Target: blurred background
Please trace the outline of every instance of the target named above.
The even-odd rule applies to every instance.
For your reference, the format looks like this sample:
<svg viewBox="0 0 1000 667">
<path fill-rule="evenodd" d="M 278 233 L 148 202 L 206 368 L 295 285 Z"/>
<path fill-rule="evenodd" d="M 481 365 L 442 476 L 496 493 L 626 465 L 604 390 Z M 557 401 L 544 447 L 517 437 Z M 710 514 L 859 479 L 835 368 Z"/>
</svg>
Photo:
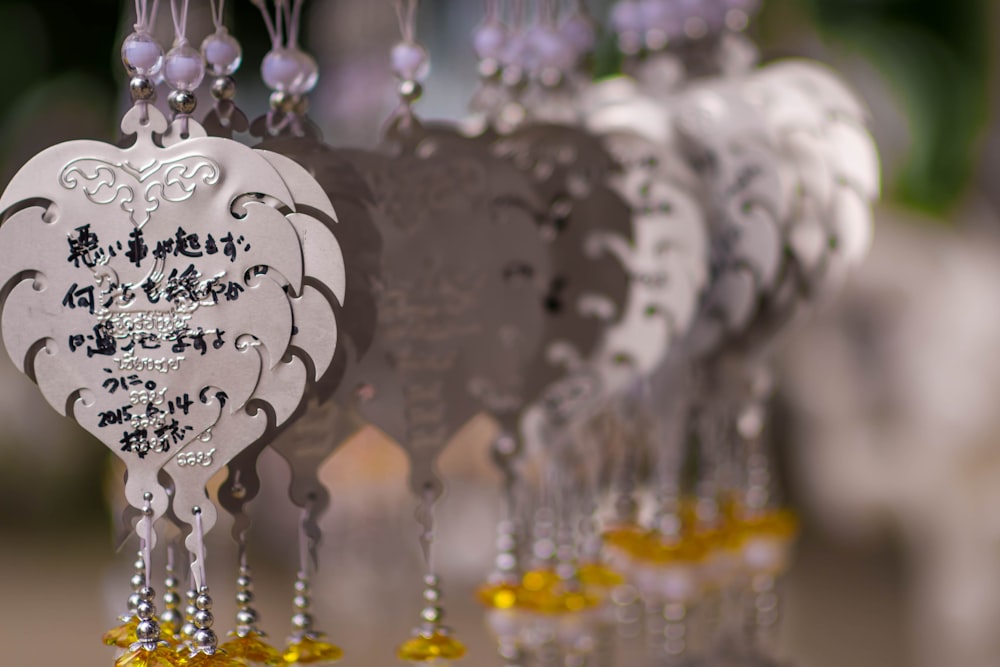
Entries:
<svg viewBox="0 0 1000 667">
<path fill-rule="evenodd" d="M 866 101 L 883 160 L 884 191 L 872 255 L 838 303 L 793 339 L 783 354 L 781 391 L 775 408 L 775 443 L 789 499 L 803 515 L 804 531 L 786 588 L 785 655 L 801 667 L 995 667 L 1000 659 L 1000 271 L 1000 119 L 995 101 L 1000 93 L 1000 3 L 985 0 L 767 0 L 754 30 L 766 60 L 796 54 L 833 64 Z M 47 406 L 33 385 L 13 369 L 6 355 L 0 355 L 0 640 L 7 664 L 110 665 L 111 653 L 98 639 L 123 609 L 131 557 L 114 553 L 105 489 L 116 484 L 105 449 Z M 346 649 L 345 665 L 391 664 L 394 648 L 418 618 L 420 560 L 403 455 L 374 432 L 364 432 L 329 461 L 323 472 L 334 493 L 316 587 L 319 625 Z M 125 96 L 118 44 L 132 22 L 131 1 L 0 1 L 0 176 L 3 182 L 31 155 L 54 142 L 79 138 L 113 139 Z M 394 100 L 387 53 L 399 34 L 388 0 L 313 0 L 307 3 L 304 42 L 319 58 L 322 82 L 313 97 L 313 115 L 332 145 L 372 146 Z M 499 484 L 485 452 L 491 426 L 484 420 L 472 424 L 447 451 L 441 465 L 450 489 L 438 512 L 440 561 L 451 625 L 470 646 L 469 666 L 497 664 L 471 592 L 490 566 Z M 279 641 L 287 631 L 296 554 L 294 515 L 284 497 L 288 475 L 280 461 L 265 454 L 266 485 L 252 507 L 257 527 L 251 546 L 265 628 Z M 424 0 L 418 36 L 429 47 L 434 67 L 419 109 L 425 117 L 461 117 L 477 77 L 468 35 L 483 11 L 474 0 Z M 244 46 L 244 66 L 237 76 L 240 104 L 252 119 L 266 109 L 257 67 L 269 46 L 259 15 L 247 0 L 229 0 L 230 25 Z M 219 621 L 230 618 L 235 554 L 223 519 L 210 540 L 210 561 Z M 199 41 L 211 26 L 207 0 L 192 1 L 190 36 Z M 167 43 L 170 21 L 163 13 L 157 30 Z M 591 9 L 602 17 L 607 4 L 594 0 Z M 599 64 L 612 72 L 613 58 Z"/>
</svg>

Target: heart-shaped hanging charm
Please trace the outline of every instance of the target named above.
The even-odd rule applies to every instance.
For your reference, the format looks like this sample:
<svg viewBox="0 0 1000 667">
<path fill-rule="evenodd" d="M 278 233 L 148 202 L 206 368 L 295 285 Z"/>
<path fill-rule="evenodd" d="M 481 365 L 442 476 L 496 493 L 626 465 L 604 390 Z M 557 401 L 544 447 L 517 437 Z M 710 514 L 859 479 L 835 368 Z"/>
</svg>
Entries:
<svg viewBox="0 0 1000 667">
<path fill-rule="evenodd" d="M 191 473 L 222 464 L 259 437 L 267 420 L 261 411 L 252 416 L 247 409 L 254 398 L 278 406 L 279 418 L 298 402 L 307 380 L 304 363 L 285 360 L 293 347 L 318 367 L 331 357 L 337 340 L 331 301 L 344 298 L 343 263 L 314 274 L 300 238 L 339 255 L 338 243 L 327 228 L 296 210 L 295 201 L 280 173 L 263 156 L 233 141 L 206 137 L 198 124 L 189 123 L 190 138 L 181 139 L 155 108 L 135 106 L 122 120 L 123 132 L 136 138 L 126 149 L 94 141 L 72 141 L 49 148 L 28 162 L 14 177 L 0 200 L 4 221 L 0 231 L 0 272 L 10 290 L 3 308 L 3 341 L 15 364 L 34 378 L 48 401 L 60 413 L 70 415 L 124 460 L 128 470 L 127 499 L 139 508 L 150 493 L 155 515 L 165 512 L 167 497 L 157 482 L 157 471 L 171 460 L 170 474 L 181 488 Z M 323 332 L 293 331 L 293 323 L 322 323 Z M 178 516 L 188 521 L 191 507 L 177 507 Z M 322 289 L 304 282 L 310 276 Z M 309 335 L 309 345 L 295 342 Z"/>
<path fill-rule="evenodd" d="M 491 401 L 520 400 L 517 375 L 506 377 L 496 369 L 501 358 L 509 365 L 528 364 L 542 339 L 541 287 L 547 282 L 548 259 L 535 222 L 536 201 L 528 183 L 512 166 L 491 155 L 481 143 L 454 136 L 444 137 L 439 129 L 429 134 L 412 118 L 396 156 L 356 151 L 347 156 L 369 184 L 377 203 L 374 216 L 383 241 L 383 275 L 375 290 L 379 325 L 370 351 L 360 363 L 348 368 L 342 390 L 350 394 L 359 413 L 406 449 L 411 458 L 411 485 L 418 496 L 435 498 L 441 488 L 433 467 L 435 458 L 452 436 Z"/>
<path fill-rule="evenodd" d="M 376 319 L 373 284 L 379 280 L 381 272 L 381 240 L 369 210 L 374 202 L 369 188 L 341 151 L 324 143 L 316 130 L 297 137 L 289 131 L 277 136 L 268 136 L 255 148 L 292 159 L 308 171 L 331 201 L 338 215 L 337 237 L 345 258 L 346 292 L 343 306 L 335 305 L 340 339 L 334 359 L 325 375 L 309 388 L 299 410 L 282 426 L 265 435 L 260 444 L 268 444 L 288 462 L 292 476 L 289 488 L 292 503 L 306 511 L 303 521 L 313 551 L 318 544 L 320 533 L 317 522 L 329 505 L 329 492 L 319 478 L 319 470 L 323 462 L 364 424 L 353 411 L 338 405 L 333 399 L 348 366 L 355 364 L 368 352 L 374 334 Z M 256 447 L 236 457 L 229 467 L 229 476 L 219 491 L 220 500 L 238 519 L 234 530 L 238 539 L 247 524 L 240 508 L 256 495 L 246 490 L 259 486 L 256 469 L 257 457 L 263 447 Z M 262 118 L 252 124 L 259 130 L 266 129 Z M 311 127 L 307 118 L 301 118 L 299 125 Z"/>
</svg>

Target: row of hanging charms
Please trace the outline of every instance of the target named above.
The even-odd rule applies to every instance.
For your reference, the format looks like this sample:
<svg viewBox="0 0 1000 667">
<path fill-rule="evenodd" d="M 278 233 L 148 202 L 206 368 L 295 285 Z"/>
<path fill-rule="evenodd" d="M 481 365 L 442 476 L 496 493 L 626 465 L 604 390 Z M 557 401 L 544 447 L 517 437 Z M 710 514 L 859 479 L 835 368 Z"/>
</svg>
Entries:
<svg viewBox="0 0 1000 667">
<path fill-rule="evenodd" d="M 519 574 L 516 529 L 508 518 L 501 530 L 497 572 L 481 593 L 500 641 L 501 654 L 511 665 L 530 657 L 546 662 L 562 656 L 578 662 L 594 652 L 592 627 L 600 624 L 599 593 L 615 581 L 615 575 L 601 565 L 594 540 L 585 540 L 583 554 L 574 546 L 573 513 L 563 485 L 569 469 L 601 452 L 580 452 L 581 438 L 566 438 L 567 428 L 586 421 L 638 374 L 648 373 L 663 356 L 675 329 L 681 331 L 692 314 L 698 292 L 706 277 L 704 229 L 700 209 L 682 189 L 685 170 L 671 170 L 669 147 L 634 131 L 629 123 L 607 123 L 594 134 L 581 127 L 572 101 L 580 82 L 573 69 L 588 46 L 586 32 L 594 28 L 579 5 L 557 30 L 554 2 L 539 5 L 539 23 L 530 30 L 515 30 L 505 45 L 495 10 L 489 12 L 475 39 L 485 74 L 497 77 L 495 59 L 505 59 L 499 77 L 516 90 L 513 94 L 496 96 L 506 107 L 494 117 L 495 135 L 487 139 L 554 190 L 552 202 L 566 208 L 557 240 L 568 242 L 567 249 L 583 256 L 605 253 L 625 280 L 626 293 L 609 304 L 623 304 L 618 314 L 588 293 L 584 307 L 604 306 L 605 325 L 587 354 L 568 354 L 564 344 L 547 349 L 568 363 L 562 376 L 549 380 L 538 403 L 525 407 L 523 425 L 526 442 L 543 451 L 541 506 L 535 511 L 533 569 Z M 519 101 L 516 89 L 525 70 L 534 75 Z M 596 275 L 596 285 L 606 290 L 616 276 L 610 272 Z M 526 55 L 522 36 L 531 35 L 534 52 Z M 590 145 L 598 160 L 588 159 L 581 148 Z M 516 22 L 524 7 L 515 2 L 512 12 Z M 595 207 L 595 194 L 613 206 Z M 594 273 L 580 265 L 573 277 Z M 512 99 L 524 107 L 511 113 Z M 505 46 L 521 58 L 503 52 Z"/>
<path fill-rule="evenodd" d="M 622 377 L 614 392 L 593 395 L 605 400 L 639 376 L 639 386 L 625 395 L 639 405 L 615 406 L 641 424 L 632 433 L 661 440 L 649 443 L 656 503 L 652 533 L 636 523 L 635 500 L 620 499 L 619 525 L 608 533 L 608 552 L 645 597 L 652 659 L 678 661 L 688 652 L 688 614 L 695 601 L 706 607 L 714 657 L 736 652 L 738 659 L 768 661 L 757 645 L 738 642 L 731 617 L 749 616 L 749 634 L 766 634 L 776 621 L 775 575 L 783 569 L 794 524 L 785 511 L 775 508 L 761 436 L 770 381 L 763 367 L 774 338 L 793 316 L 835 292 L 847 269 L 865 255 L 871 227 L 870 202 L 878 193 L 878 161 L 859 105 L 840 83 L 819 65 L 804 62 L 780 63 L 756 70 L 753 46 L 740 35 L 753 7 L 745 3 L 704 3 L 690 12 L 666 2 L 624 2 L 614 12 L 620 43 L 638 80 L 621 78 L 575 93 L 584 101 L 586 122 L 617 154 L 626 182 L 639 183 L 631 201 L 634 226 L 651 207 L 634 199 L 659 189 L 671 212 L 693 224 L 660 231 L 689 261 L 687 274 L 674 264 L 672 313 L 686 313 L 677 276 L 699 278 L 698 219 L 703 209 L 711 241 L 707 289 L 697 301 L 700 284 L 689 290 L 691 327 L 675 321 L 672 333 L 682 337 L 665 362 L 662 349 L 633 334 L 627 338 L 650 362 L 637 373 Z M 580 579 L 595 581 L 594 592 L 613 580 L 602 567 L 580 568 L 575 583 L 569 570 L 543 568 L 518 575 L 518 521 L 513 516 L 501 524 L 497 572 L 482 592 L 503 656 L 511 665 L 525 659 L 525 648 L 544 662 L 554 659 L 543 650 L 557 637 L 602 661 L 600 631 L 559 632 L 570 625 L 579 631 L 581 614 L 562 614 L 546 632 L 537 613 L 558 597 L 545 596 L 561 586 L 579 610 L 587 611 L 596 598 L 578 594 Z M 537 42 L 535 68 L 551 67 L 530 96 L 523 93 L 524 30 L 515 30 L 508 49 L 496 9 L 490 6 L 475 39 L 485 81 L 473 102 L 478 120 L 492 121 L 494 143 L 532 116 L 525 99 L 554 99 L 547 88 L 563 86 L 572 77 L 551 76 L 552 62 L 571 62 L 563 53 L 546 62 L 552 31 Z M 691 503 L 681 497 L 680 471 L 688 429 L 699 437 L 700 480 Z M 566 434 L 568 423 L 548 420 L 562 427 L 545 432 L 547 445 L 569 443 L 568 451 L 551 455 L 563 472 L 588 458 Z M 553 543 L 552 507 L 543 507 L 533 548 L 543 547 L 548 561 L 562 545 Z M 564 380 L 565 393 L 578 400 L 605 378 L 598 373 Z M 576 548 L 562 553 L 587 559 L 595 553 L 584 534 Z M 748 586 L 753 590 L 749 615 L 731 602 Z M 579 35 L 579 13 L 563 23 L 564 35 Z M 637 143 L 611 134 L 620 127 L 647 140 Z M 565 659 L 580 660 L 579 651 L 563 641 Z M 512 454 L 522 450 L 506 436 L 498 441 Z M 553 26 L 542 3 L 540 33 Z M 669 147 L 662 155 L 648 155 L 657 141 Z M 608 340 L 629 321 L 627 317 L 605 333 Z M 691 191 L 701 196 L 684 216 Z M 662 401 L 672 396 L 679 404 L 662 410 Z M 633 257 L 648 247 L 636 238 Z M 509 457 L 500 457 L 507 474 L 513 469 Z M 610 360 L 628 359 L 620 347 Z M 630 299 L 644 292 L 631 283 Z M 723 375 L 721 369 L 735 366 L 737 375 Z M 651 429 L 659 412 L 667 418 Z M 522 11 L 514 4 L 515 27 Z"/>
<path fill-rule="evenodd" d="M 768 354 L 782 328 L 796 315 L 834 291 L 845 270 L 864 255 L 871 228 L 870 202 L 878 190 L 877 158 L 859 107 L 844 87 L 819 65 L 804 62 L 778 63 L 755 69 L 751 49 L 738 35 L 708 33 L 702 46 L 682 40 L 677 48 L 649 55 L 635 69 L 641 85 L 670 105 L 689 157 L 719 187 L 709 191 L 708 205 L 718 207 L 713 220 L 713 279 L 701 313 L 680 352 L 679 364 L 693 365 L 699 382 L 690 398 L 689 428 L 696 436 L 699 476 L 692 512 L 668 512 L 668 524 L 688 531 L 690 538 L 676 541 L 675 571 L 691 571 L 688 560 L 700 563 L 702 622 L 711 625 L 708 659 L 770 665 L 773 646 L 760 646 L 760 640 L 772 632 L 778 615 L 773 583 L 787 563 L 788 540 L 794 525 L 786 512 L 776 508 L 761 438 L 770 383 L 766 367 Z M 684 634 L 671 619 L 684 618 L 689 597 L 664 595 L 664 605 L 653 605 L 661 629 L 652 628 L 658 656 L 670 660 L 685 650 Z M 675 462 L 664 471 L 674 479 L 661 480 L 670 504 L 683 511 L 676 478 L 680 466 L 676 451 L 664 453 Z M 721 5 L 713 15 L 739 27 L 747 22 Z M 634 543 L 625 553 L 628 564 L 642 566 L 642 546 Z M 663 71 L 683 74 L 665 97 Z M 741 593 L 749 587 L 749 609 L 741 610 Z M 740 618 L 744 619 L 749 640 L 740 637 Z M 713 14 L 692 17 L 701 22 Z M 648 26 L 661 32 L 663 23 Z M 839 189 L 839 201 L 829 194 Z M 812 97 L 797 91 L 811 89 Z"/>
<path fill-rule="evenodd" d="M 0 199 L 3 218 L 0 264 L 10 290 L 3 307 L 4 344 L 16 366 L 29 374 L 55 409 L 74 418 L 121 457 L 127 470 L 126 499 L 143 515 L 137 526 L 142 547 L 125 624 L 109 640 L 128 644 L 117 665 L 244 664 L 218 650 L 205 571 L 203 536 L 215 522 L 216 512 L 204 489 L 209 478 L 262 435 L 271 419 L 276 426 L 294 411 L 307 387 L 331 365 L 337 340 L 334 307 L 344 301 L 345 277 L 340 246 L 327 224 L 337 220 L 330 202 L 302 169 L 227 139 L 209 137 L 191 115 L 197 106 L 194 94 L 206 71 L 203 56 L 185 37 L 188 2 L 171 3 L 176 41 L 166 55 L 153 37 L 148 3 L 139 1 L 135 27 L 121 48 L 134 104 L 122 119 L 123 147 L 88 141 L 67 142 L 41 152 L 16 174 Z M 175 521 L 188 525 L 192 583 L 186 637 L 178 631 L 178 580 L 168 575 L 164 635 L 156 618 L 149 557 L 156 538 L 153 523 L 169 509 Z M 227 99 L 239 54 L 219 31 L 202 45 L 219 80 L 217 98 Z M 161 73 L 170 87 L 171 123 L 153 106 L 155 79 Z"/>
</svg>

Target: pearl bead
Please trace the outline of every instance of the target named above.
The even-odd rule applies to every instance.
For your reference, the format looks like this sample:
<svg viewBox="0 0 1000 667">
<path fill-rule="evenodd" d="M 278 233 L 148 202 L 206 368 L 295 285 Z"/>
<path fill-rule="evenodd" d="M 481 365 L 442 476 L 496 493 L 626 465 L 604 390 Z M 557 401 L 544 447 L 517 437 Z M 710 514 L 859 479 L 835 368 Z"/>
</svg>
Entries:
<svg viewBox="0 0 1000 667">
<path fill-rule="evenodd" d="M 221 29 L 205 38 L 201 46 L 201 51 L 210 73 L 215 77 L 228 76 L 234 73 L 240 66 L 242 59 L 242 51 L 239 43 L 225 28 Z"/>
<path fill-rule="evenodd" d="M 167 54 L 164 63 L 164 74 L 168 85 L 177 90 L 193 91 L 200 85 L 205 73 L 205 62 L 201 53 L 189 44 L 185 43 L 174 46 Z"/>
<path fill-rule="evenodd" d="M 501 55 L 507 39 L 507 32 L 503 24 L 496 22 L 491 22 L 480 25 L 476 28 L 473 34 L 473 44 L 475 52 L 480 59 L 499 59 Z"/>
<path fill-rule="evenodd" d="M 611 22 L 617 33 L 636 32 L 641 32 L 643 29 L 643 15 L 640 5 L 636 2 L 629 0 L 621 0 L 613 7 L 611 15 Z"/>
<path fill-rule="evenodd" d="M 429 56 L 424 48 L 419 44 L 407 42 L 400 42 L 393 47 L 391 53 L 391 61 L 392 71 L 401 79 L 423 82 L 429 74 L 430 70 Z"/>
<path fill-rule="evenodd" d="M 288 93 L 299 75 L 301 64 L 295 53 L 291 49 L 277 48 L 267 53 L 263 60 L 261 67 L 262 78 L 266 85 L 272 90 Z"/>
<path fill-rule="evenodd" d="M 155 77 L 163 66 L 164 55 L 161 45 L 147 32 L 133 32 L 124 41 L 121 51 L 122 61 L 130 75 L 134 76 Z"/>
<path fill-rule="evenodd" d="M 317 62 L 311 55 L 300 50 L 296 49 L 294 54 L 299 66 L 298 74 L 292 82 L 289 91 L 296 95 L 303 95 L 312 91 L 315 87 L 318 81 L 319 72 Z"/>
<path fill-rule="evenodd" d="M 585 54 L 590 52 L 596 43 L 596 29 L 594 23 L 585 16 L 578 14 L 566 20 L 560 27 L 560 32 L 565 40 L 575 48 L 578 54 Z"/>
<path fill-rule="evenodd" d="M 541 27 L 531 31 L 531 43 L 537 66 L 541 69 L 555 69 L 561 72 L 565 72 L 571 69 L 575 63 L 577 54 L 574 48 L 555 30 L 547 27 Z"/>
</svg>

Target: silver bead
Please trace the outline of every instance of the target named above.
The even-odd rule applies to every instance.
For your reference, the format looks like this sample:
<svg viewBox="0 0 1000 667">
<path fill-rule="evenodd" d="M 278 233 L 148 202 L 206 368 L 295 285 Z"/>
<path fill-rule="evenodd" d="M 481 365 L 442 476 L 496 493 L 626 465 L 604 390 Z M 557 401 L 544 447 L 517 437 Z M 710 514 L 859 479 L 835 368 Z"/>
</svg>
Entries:
<svg viewBox="0 0 1000 667">
<path fill-rule="evenodd" d="M 143 599 L 147 600 L 151 600 L 155 599 L 155 590 L 148 586 L 141 587 L 137 592 Z"/>
<path fill-rule="evenodd" d="M 431 574 L 425 574 L 423 581 L 425 586 L 430 587 L 437 587 L 440 585 L 440 581 L 437 575 Z"/>
<path fill-rule="evenodd" d="M 177 578 L 173 576 L 167 576 L 164 581 L 164 585 L 166 589 L 170 589 L 172 590 L 178 588 L 179 582 Z"/>
<path fill-rule="evenodd" d="M 300 594 L 307 595 L 310 589 L 308 581 L 301 579 L 297 579 L 294 584 L 294 590 Z"/>
<path fill-rule="evenodd" d="M 160 624 L 166 624 L 177 625 L 182 620 L 179 613 L 174 609 L 168 608 L 161 613 L 159 618 Z"/>
<path fill-rule="evenodd" d="M 303 610 L 307 610 L 310 606 L 310 600 L 307 596 L 298 595 L 293 598 L 293 604 L 296 609 Z"/>
<path fill-rule="evenodd" d="M 209 611 L 205 610 L 198 610 L 193 617 L 194 623 L 200 628 L 208 628 L 212 627 L 214 620 L 213 614 Z"/>
<path fill-rule="evenodd" d="M 313 624 L 313 617 L 308 613 L 301 612 L 293 615 L 292 620 L 293 629 L 307 631 L 311 629 Z"/>
<path fill-rule="evenodd" d="M 172 607 L 179 605 L 180 601 L 179 595 L 173 591 L 169 590 L 165 592 L 163 598 L 165 606 Z"/>
<path fill-rule="evenodd" d="M 212 606 L 212 602 L 211 597 L 207 594 L 203 593 L 198 595 L 195 601 L 195 607 L 200 610 L 210 610 Z"/>
<path fill-rule="evenodd" d="M 193 623 L 185 623 L 181 628 L 181 634 L 185 637 L 192 638 L 197 629 Z"/>
<path fill-rule="evenodd" d="M 294 99 L 292 95 L 282 91 L 275 91 L 270 94 L 269 102 L 272 109 L 286 113 L 290 113 L 294 106 Z"/>
<path fill-rule="evenodd" d="M 440 591 L 435 588 L 428 588 L 423 591 L 423 595 L 424 599 L 428 602 L 436 602 L 440 600 L 441 596 Z"/>
<path fill-rule="evenodd" d="M 238 576 L 237 583 L 238 587 L 244 589 L 248 589 L 252 586 L 252 582 L 249 576 L 245 575 Z"/>
<path fill-rule="evenodd" d="M 428 623 L 437 624 L 443 617 L 443 611 L 441 607 L 429 606 L 421 610 L 421 618 Z"/>
<path fill-rule="evenodd" d="M 157 623 L 151 620 L 141 620 L 136 627 L 136 637 L 141 642 L 153 642 L 159 640 L 160 629 Z"/>
<path fill-rule="evenodd" d="M 156 94 L 156 88 L 154 83 L 149 78 L 137 76 L 131 79 L 129 84 L 131 97 L 133 101 L 149 101 L 153 100 Z"/>
<path fill-rule="evenodd" d="M 138 572 L 145 572 L 145 563 L 142 557 L 142 555 L 140 552 L 139 558 L 135 561 L 133 565 L 134 569 Z"/>
<path fill-rule="evenodd" d="M 155 608 L 152 603 L 142 599 L 136 607 L 135 614 L 140 620 L 149 620 L 155 615 Z"/>
<path fill-rule="evenodd" d="M 217 636 L 211 629 L 205 628 L 198 628 L 193 634 L 192 640 L 196 649 L 200 651 L 214 651 L 217 644 Z"/>
<path fill-rule="evenodd" d="M 400 83 L 398 90 L 400 96 L 407 104 L 411 104 L 419 100 L 422 95 L 423 90 L 422 86 L 419 82 L 412 80 L 405 80 Z"/>
<path fill-rule="evenodd" d="M 211 94 L 214 99 L 219 100 L 231 100 L 235 96 L 236 88 L 233 78 L 226 76 L 217 78 L 213 82 L 211 88 Z"/>
<path fill-rule="evenodd" d="M 130 611 L 134 612 L 139 603 L 143 601 L 143 598 L 137 593 L 132 593 L 128 598 L 127 604 Z"/>
<path fill-rule="evenodd" d="M 246 605 L 251 604 L 254 600 L 254 595 L 251 591 L 247 590 L 243 590 L 236 593 L 236 600 L 239 605 Z"/>
<path fill-rule="evenodd" d="M 173 90 L 168 97 L 170 108 L 175 112 L 179 114 L 190 114 L 194 112 L 197 106 L 197 100 L 194 93 L 186 90 Z"/>
<path fill-rule="evenodd" d="M 135 573 L 131 578 L 130 582 L 133 590 L 137 592 L 144 586 L 145 582 L 145 576 L 139 573 Z"/>
<path fill-rule="evenodd" d="M 236 621 L 239 626 L 253 626 L 258 620 L 256 612 L 252 609 L 240 609 L 236 615 Z"/>
</svg>

